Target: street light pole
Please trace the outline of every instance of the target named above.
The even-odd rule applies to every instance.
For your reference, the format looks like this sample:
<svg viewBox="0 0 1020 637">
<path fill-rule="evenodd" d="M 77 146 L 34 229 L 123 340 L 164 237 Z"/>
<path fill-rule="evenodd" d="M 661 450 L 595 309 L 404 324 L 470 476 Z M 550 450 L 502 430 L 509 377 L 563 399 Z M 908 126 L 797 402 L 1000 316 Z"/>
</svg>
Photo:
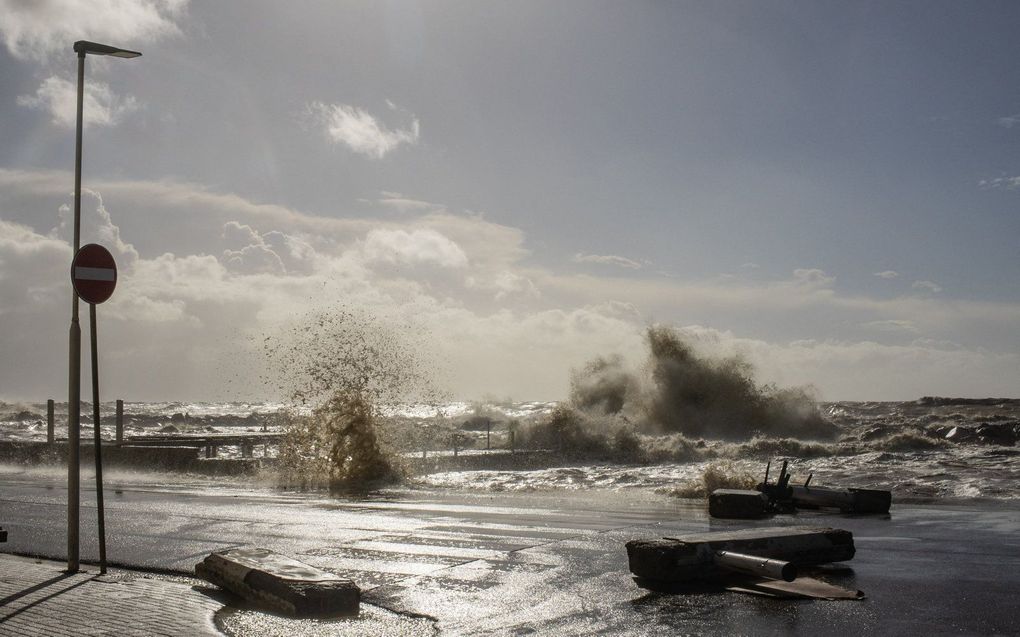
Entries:
<svg viewBox="0 0 1020 637">
<path fill-rule="evenodd" d="M 79 552 L 80 522 L 80 395 L 81 333 L 79 319 L 79 297 L 72 287 L 73 300 L 69 341 L 68 441 L 69 448 L 68 461 L 68 573 L 77 573 L 80 566 Z M 73 47 L 78 59 L 74 205 L 73 236 L 74 257 L 80 248 L 80 220 L 84 83 L 85 58 L 87 53 L 127 58 L 138 57 L 141 53 L 86 41 L 76 41 Z"/>
<path fill-rule="evenodd" d="M 79 571 L 80 457 L 80 380 L 81 336 L 79 317 L 79 297 L 72 287 L 73 299 L 69 341 L 68 443 L 69 447 L 68 468 L 68 572 L 75 573 Z M 86 50 L 76 47 L 78 58 L 75 171 L 73 235 L 73 257 L 80 249 L 80 218 L 84 77 Z"/>
</svg>

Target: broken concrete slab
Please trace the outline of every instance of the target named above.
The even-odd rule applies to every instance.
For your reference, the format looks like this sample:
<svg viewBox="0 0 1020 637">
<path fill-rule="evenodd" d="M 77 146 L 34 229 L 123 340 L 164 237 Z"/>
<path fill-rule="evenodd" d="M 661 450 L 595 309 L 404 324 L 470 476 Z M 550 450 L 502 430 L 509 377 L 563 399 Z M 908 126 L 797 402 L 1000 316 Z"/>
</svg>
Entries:
<svg viewBox="0 0 1020 637">
<path fill-rule="evenodd" d="M 626 544 L 631 572 L 638 578 L 661 582 L 678 582 L 701 579 L 712 579 L 727 575 L 726 571 L 716 564 L 717 551 L 730 551 L 790 562 L 799 567 L 848 560 L 855 555 L 852 532 L 832 528 L 786 527 L 714 532 L 678 537 L 631 541 Z"/>
<path fill-rule="evenodd" d="M 891 492 L 886 490 L 850 488 L 833 488 L 802 486 L 790 486 L 791 494 L 790 498 L 796 508 L 836 508 L 845 513 L 868 514 L 887 514 L 891 506 Z"/>
<path fill-rule="evenodd" d="M 236 548 L 212 553 L 194 567 L 198 576 L 255 603 L 287 615 L 299 617 L 358 616 L 360 604 L 360 590 L 354 582 L 266 549 L 256 548 Z"/>
</svg>

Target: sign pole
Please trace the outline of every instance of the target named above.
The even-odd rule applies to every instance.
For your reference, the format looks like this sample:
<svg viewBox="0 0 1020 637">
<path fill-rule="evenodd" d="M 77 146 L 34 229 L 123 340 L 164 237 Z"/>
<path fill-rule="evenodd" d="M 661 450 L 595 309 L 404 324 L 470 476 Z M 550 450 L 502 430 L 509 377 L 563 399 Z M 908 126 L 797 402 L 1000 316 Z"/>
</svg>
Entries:
<svg viewBox="0 0 1020 637">
<path fill-rule="evenodd" d="M 92 392 L 94 435 L 94 450 L 96 477 L 96 484 L 100 570 L 101 575 L 106 573 L 106 553 L 104 503 L 101 443 L 98 360 L 97 333 L 96 304 L 90 302 L 90 325 Z"/>
<path fill-rule="evenodd" d="M 100 412 L 96 305 L 105 301 L 113 294 L 117 280 L 117 273 L 115 260 L 108 250 L 97 244 L 89 244 L 79 249 L 72 262 L 71 278 L 76 297 L 89 304 L 93 417 L 94 433 L 94 452 L 96 471 L 96 483 L 99 549 L 101 573 L 106 573 L 105 522 L 102 463 L 101 418 Z M 78 525 L 76 519 L 74 538 L 74 557 L 77 558 Z M 69 572 L 76 572 L 77 563 L 74 569 L 69 565 Z M 80 379 L 72 375 L 72 381 Z M 78 385 L 72 382 L 72 389 Z M 73 500 L 77 505 L 77 496 Z M 69 531 L 69 548 L 71 535 Z"/>
</svg>

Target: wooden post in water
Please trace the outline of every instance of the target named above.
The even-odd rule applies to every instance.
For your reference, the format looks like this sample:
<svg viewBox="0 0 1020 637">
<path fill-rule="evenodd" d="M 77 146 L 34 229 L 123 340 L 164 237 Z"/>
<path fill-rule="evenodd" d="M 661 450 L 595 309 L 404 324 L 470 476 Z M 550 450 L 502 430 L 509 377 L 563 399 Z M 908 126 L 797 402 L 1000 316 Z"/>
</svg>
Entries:
<svg viewBox="0 0 1020 637">
<path fill-rule="evenodd" d="M 486 446 L 487 451 L 491 449 L 490 443 L 491 429 L 491 423 L 492 425 L 491 419 L 487 419 L 486 422 L 487 429 Z"/>
<path fill-rule="evenodd" d="M 55 404 L 53 399 L 47 399 L 47 443 L 54 443 L 55 439 L 55 419 L 54 415 L 55 409 Z"/>
<path fill-rule="evenodd" d="M 123 442 L 124 425 L 123 420 L 123 399 L 116 399 L 116 444 L 121 445 Z"/>
</svg>

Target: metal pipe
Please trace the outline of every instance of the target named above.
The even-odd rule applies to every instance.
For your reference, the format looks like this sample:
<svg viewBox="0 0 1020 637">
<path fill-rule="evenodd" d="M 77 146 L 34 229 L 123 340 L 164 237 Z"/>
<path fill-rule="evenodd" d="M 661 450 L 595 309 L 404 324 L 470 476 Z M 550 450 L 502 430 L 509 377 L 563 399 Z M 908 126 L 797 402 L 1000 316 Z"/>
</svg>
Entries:
<svg viewBox="0 0 1020 637">
<path fill-rule="evenodd" d="M 780 579 L 790 582 L 797 578 L 797 569 L 795 565 L 789 562 L 729 551 L 716 551 L 714 558 L 715 564 L 724 569 L 736 572 L 774 579 Z"/>
</svg>

